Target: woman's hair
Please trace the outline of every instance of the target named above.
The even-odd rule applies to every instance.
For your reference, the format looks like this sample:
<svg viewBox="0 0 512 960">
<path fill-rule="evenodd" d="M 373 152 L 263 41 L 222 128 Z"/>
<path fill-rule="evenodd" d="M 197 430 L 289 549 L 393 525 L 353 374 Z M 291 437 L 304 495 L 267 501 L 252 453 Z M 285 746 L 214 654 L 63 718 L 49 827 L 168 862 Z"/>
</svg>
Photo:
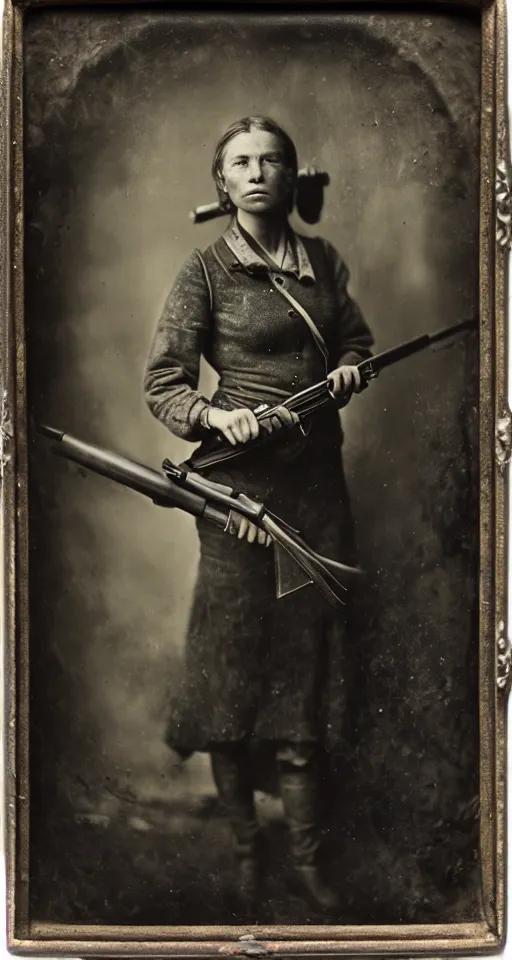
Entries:
<svg viewBox="0 0 512 960">
<path fill-rule="evenodd" d="M 234 212 L 234 207 L 229 197 L 222 188 L 222 167 L 225 149 L 228 143 L 236 136 L 241 133 L 248 133 L 254 128 L 273 134 L 280 140 L 283 150 L 285 166 L 292 172 L 294 185 L 297 177 L 298 165 L 296 148 L 291 138 L 277 123 L 270 118 L 263 116 L 248 116 L 234 122 L 220 138 L 216 147 L 212 164 L 212 175 L 215 183 L 220 204 L 223 209 L 229 212 Z M 289 210 L 293 205 L 293 193 L 290 199 Z"/>
</svg>

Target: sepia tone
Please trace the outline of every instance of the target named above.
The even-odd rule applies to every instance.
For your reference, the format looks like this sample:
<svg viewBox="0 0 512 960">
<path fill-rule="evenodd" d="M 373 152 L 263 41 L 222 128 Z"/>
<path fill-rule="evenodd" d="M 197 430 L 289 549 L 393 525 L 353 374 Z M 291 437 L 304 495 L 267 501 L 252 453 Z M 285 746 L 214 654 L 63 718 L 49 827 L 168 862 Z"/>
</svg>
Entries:
<svg viewBox="0 0 512 960">
<path fill-rule="evenodd" d="M 192 30 L 189 17 L 133 14 L 57 15 L 33 13 L 26 32 L 26 288 L 29 406 L 33 416 L 149 462 L 183 459 L 187 449 L 151 421 L 141 400 L 141 367 L 163 298 L 188 250 L 218 234 L 219 224 L 192 226 L 187 211 L 212 193 L 207 168 L 218 131 L 239 114 L 266 112 L 294 131 L 302 158 L 330 171 L 321 231 L 343 251 L 352 271 L 352 287 L 381 349 L 419 333 L 477 314 L 477 182 L 479 30 L 472 18 L 342 15 L 297 26 L 292 20 L 203 18 Z M 476 433 L 477 354 L 469 341 L 393 369 L 347 410 L 345 456 L 366 580 L 357 603 L 351 646 L 346 652 L 347 749 L 339 761 L 336 824 L 331 827 L 343 879 L 346 923 L 472 919 L 478 916 L 477 646 L 476 593 L 477 508 Z M 229 854 L 224 824 L 213 809 L 208 769 L 198 759 L 172 768 L 162 736 L 166 705 L 183 639 L 197 557 L 195 534 L 187 517 L 165 514 L 128 494 L 52 461 L 36 446 L 32 456 L 32 668 L 47 679 L 33 693 L 34 849 L 43 844 L 34 910 L 43 919 L 89 922 L 228 922 Z M 305 922 L 308 916 L 276 887 L 277 922 Z M 87 858 L 104 848 L 109 865 L 101 881 Z M 126 891 L 124 857 L 137 851 L 138 870 Z M 65 865 L 59 852 L 64 828 L 77 855 Z M 418 32 L 427 42 L 414 57 Z"/>
<path fill-rule="evenodd" d="M 330 177 L 319 227 L 291 220 L 300 232 L 325 236 L 341 250 L 350 267 L 352 291 L 372 328 L 378 349 L 478 314 L 478 167 L 481 33 L 474 15 L 401 13 L 284 17 L 202 15 L 200 19 L 165 12 L 30 12 L 25 33 L 25 285 L 29 435 L 31 682 L 31 919 L 69 924 L 236 924 L 228 827 L 217 804 L 206 760 L 200 754 L 181 764 L 164 745 L 166 711 L 179 665 L 197 560 L 197 545 L 191 519 L 158 508 L 54 458 L 35 436 L 35 422 L 43 420 L 157 467 L 166 455 L 180 462 L 191 450 L 149 418 L 141 393 L 141 372 L 162 302 L 190 249 L 207 246 L 223 229 L 222 222 L 192 225 L 189 209 L 214 197 L 208 172 L 214 142 L 234 116 L 267 112 L 291 132 L 301 161 L 328 171 Z M 474 335 L 450 347 L 417 357 L 387 372 L 344 412 L 344 456 L 365 579 L 357 593 L 350 645 L 344 650 L 346 746 L 334 765 L 325 829 L 345 903 L 339 924 L 458 923 L 482 920 L 479 793 L 478 636 L 478 342 Z M 308 924 L 317 920 L 283 885 L 285 847 L 280 808 L 267 782 L 259 810 L 275 858 L 268 885 L 267 924 Z M 212 371 L 203 370 L 203 391 L 212 391 Z"/>
</svg>

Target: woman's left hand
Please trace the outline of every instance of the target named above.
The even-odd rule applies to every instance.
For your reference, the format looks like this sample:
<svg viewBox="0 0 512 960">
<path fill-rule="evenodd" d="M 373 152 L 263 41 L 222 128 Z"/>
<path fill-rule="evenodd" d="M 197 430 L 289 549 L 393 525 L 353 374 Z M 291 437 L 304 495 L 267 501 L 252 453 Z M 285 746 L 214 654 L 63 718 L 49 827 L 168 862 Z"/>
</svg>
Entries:
<svg viewBox="0 0 512 960">
<path fill-rule="evenodd" d="M 333 394 L 346 402 L 350 399 L 353 393 L 359 393 L 363 387 L 362 378 L 357 366 L 353 365 L 342 365 L 327 375 L 331 385 L 331 390 Z"/>
<path fill-rule="evenodd" d="M 232 509 L 229 514 L 228 522 L 224 531 L 240 539 L 245 539 L 250 543 L 256 543 L 266 547 L 270 546 L 272 539 L 265 531 L 259 528 L 246 518 L 242 516 Z"/>
<path fill-rule="evenodd" d="M 260 427 L 270 433 L 285 427 L 291 428 L 300 423 L 298 415 L 284 406 L 280 406 L 275 409 L 274 413 L 271 417 L 267 418 L 263 415 L 259 421 Z"/>
</svg>

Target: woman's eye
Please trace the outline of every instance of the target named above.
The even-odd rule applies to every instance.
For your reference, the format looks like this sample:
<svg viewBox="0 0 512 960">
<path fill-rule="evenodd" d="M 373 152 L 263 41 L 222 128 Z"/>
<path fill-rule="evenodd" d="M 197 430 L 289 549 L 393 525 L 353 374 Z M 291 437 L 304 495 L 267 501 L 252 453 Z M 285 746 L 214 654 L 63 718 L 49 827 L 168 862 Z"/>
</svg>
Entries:
<svg viewBox="0 0 512 960">
<path fill-rule="evenodd" d="M 247 162 L 244 158 L 240 158 L 234 162 L 235 165 L 240 166 L 244 166 L 248 163 Z"/>
</svg>

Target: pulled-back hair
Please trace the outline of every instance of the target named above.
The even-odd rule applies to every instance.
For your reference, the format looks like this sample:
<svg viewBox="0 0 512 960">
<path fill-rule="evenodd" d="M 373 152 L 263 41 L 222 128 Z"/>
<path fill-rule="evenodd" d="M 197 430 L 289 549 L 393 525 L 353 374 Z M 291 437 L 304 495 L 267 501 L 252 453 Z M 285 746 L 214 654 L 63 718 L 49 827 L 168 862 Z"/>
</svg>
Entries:
<svg viewBox="0 0 512 960">
<path fill-rule="evenodd" d="M 212 174 L 217 190 L 219 201 L 223 209 L 230 212 L 234 212 L 234 207 L 229 197 L 223 190 L 221 176 L 225 148 L 234 137 L 242 133 L 248 133 L 254 128 L 273 134 L 280 140 L 283 150 L 285 166 L 292 172 L 294 184 L 297 177 L 298 165 L 296 148 L 291 138 L 275 121 L 268 117 L 256 115 L 242 118 L 232 123 L 219 140 L 216 147 L 212 164 Z M 293 196 L 290 205 L 290 210 L 293 203 Z"/>
</svg>

